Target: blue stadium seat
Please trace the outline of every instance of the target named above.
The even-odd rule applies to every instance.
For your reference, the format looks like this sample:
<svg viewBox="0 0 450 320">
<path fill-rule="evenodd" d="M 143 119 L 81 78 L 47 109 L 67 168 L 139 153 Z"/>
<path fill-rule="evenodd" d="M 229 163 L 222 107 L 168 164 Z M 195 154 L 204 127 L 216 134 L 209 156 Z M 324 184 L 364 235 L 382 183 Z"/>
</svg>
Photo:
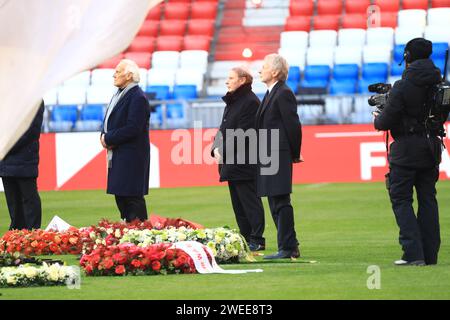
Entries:
<svg viewBox="0 0 450 320">
<path fill-rule="evenodd" d="M 167 118 L 170 119 L 177 119 L 184 118 L 184 108 L 182 104 L 168 104 L 167 107 Z"/>
<path fill-rule="evenodd" d="M 89 104 L 91 105 L 86 105 L 81 111 L 81 112 L 80 116 L 81 120 L 93 120 L 102 121 L 103 119 L 103 107 L 105 107 L 101 104 Z"/>
<path fill-rule="evenodd" d="M 297 81 L 290 80 L 288 79 L 286 83 L 294 93 L 295 94 L 299 93 L 298 92 L 298 88 L 299 82 Z"/>
<path fill-rule="evenodd" d="M 317 79 L 315 80 L 307 80 L 305 79 L 301 81 L 300 86 L 300 87 L 305 88 L 326 88 L 328 85 L 328 80 Z"/>
<path fill-rule="evenodd" d="M 294 81 L 298 83 L 300 81 L 301 75 L 300 69 L 299 66 L 292 66 L 289 68 L 288 77 L 287 81 Z"/>
<path fill-rule="evenodd" d="M 403 63 L 399 66 L 397 62 L 393 61 L 390 68 L 390 75 L 393 76 L 401 76 L 405 68 L 405 63 Z"/>
<path fill-rule="evenodd" d="M 438 59 L 445 59 L 445 54 L 449 47 L 447 42 L 443 43 L 437 42 L 432 44 L 432 53 L 431 57 L 433 60 Z"/>
<path fill-rule="evenodd" d="M 440 69 L 441 73 L 442 76 L 444 72 L 445 61 L 445 57 L 444 59 L 433 59 L 433 61 L 436 67 Z"/>
<path fill-rule="evenodd" d="M 401 61 L 402 61 L 404 52 L 405 44 L 401 44 L 399 45 L 395 45 L 393 52 L 394 61 L 398 63 Z"/>
<path fill-rule="evenodd" d="M 330 93 L 331 95 L 350 94 L 354 94 L 356 91 L 356 84 L 357 84 L 356 80 L 340 80 L 332 79 L 330 83 Z"/>
<path fill-rule="evenodd" d="M 59 105 L 54 108 L 52 112 L 51 119 L 56 122 L 61 121 L 70 121 L 73 123 L 75 123 L 78 117 L 78 106 L 76 105 Z"/>
<path fill-rule="evenodd" d="M 309 65 L 305 67 L 304 78 L 304 79 L 308 81 L 315 80 L 325 80 L 328 84 L 328 82 L 330 75 L 330 67 L 327 65 Z"/>
<path fill-rule="evenodd" d="M 337 80 L 352 80 L 356 81 L 358 79 L 359 69 L 358 65 L 356 64 L 335 64 L 333 70 L 333 78 Z"/>
<path fill-rule="evenodd" d="M 375 78 L 380 79 L 385 79 L 381 82 L 385 82 L 387 78 L 388 72 L 388 65 L 385 63 L 364 63 L 362 69 L 362 78 L 365 79 L 371 79 Z"/>
<path fill-rule="evenodd" d="M 166 85 L 150 85 L 152 86 L 147 86 L 145 92 L 150 93 L 152 92 L 156 94 L 156 96 L 155 98 L 159 100 L 165 100 L 170 99 L 171 95 L 170 94 L 170 87 Z"/>
<path fill-rule="evenodd" d="M 196 99 L 198 96 L 197 91 L 197 87 L 194 85 L 175 85 L 173 89 L 173 98 L 176 99 Z"/>
</svg>

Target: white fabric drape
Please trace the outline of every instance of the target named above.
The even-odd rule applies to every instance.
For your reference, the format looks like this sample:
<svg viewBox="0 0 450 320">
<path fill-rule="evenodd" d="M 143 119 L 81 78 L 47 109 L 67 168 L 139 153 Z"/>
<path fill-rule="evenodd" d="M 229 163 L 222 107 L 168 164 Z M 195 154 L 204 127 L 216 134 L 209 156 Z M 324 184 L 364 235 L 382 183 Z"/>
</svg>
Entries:
<svg viewBox="0 0 450 320">
<path fill-rule="evenodd" d="M 94 67 L 103 61 L 123 51 L 130 43 L 138 31 L 151 7 L 162 1 L 160 0 L 0 0 L 0 160 L 27 129 L 37 111 L 42 96 L 50 89 L 56 86 L 66 79 L 80 72 Z"/>
</svg>

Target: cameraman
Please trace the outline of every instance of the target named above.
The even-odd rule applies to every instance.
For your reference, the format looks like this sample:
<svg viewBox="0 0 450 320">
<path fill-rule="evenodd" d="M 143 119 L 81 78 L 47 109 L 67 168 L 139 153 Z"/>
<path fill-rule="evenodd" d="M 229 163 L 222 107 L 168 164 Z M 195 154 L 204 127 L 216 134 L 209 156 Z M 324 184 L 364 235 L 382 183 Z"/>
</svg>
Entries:
<svg viewBox="0 0 450 320">
<path fill-rule="evenodd" d="M 401 260 L 395 261 L 395 265 L 429 265 L 437 263 L 440 244 L 440 230 L 435 186 L 439 176 L 439 166 L 441 154 L 441 141 L 436 130 L 430 130 L 426 128 L 425 124 L 430 108 L 428 91 L 431 86 L 438 84 L 441 80 L 440 71 L 429 58 L 432 52 L 432 43 L 422 38 L 415 38 L 407 43 L 404 50 L 404 59 L 407 65 L 401 80 L 397 81 L 390 92 L 386 105 L 381 112 L 374 112 L 374 125 L 377 130 L 390 131 L 394 141 L 391 145 L 388 158 L 390 171 L 387 175 L 389 194 L 396 220 L 400 229 L 399 240 L 404 253 Z M 413 205 L 413 186 L 417 193 L 418 207 L 417 218 L 414 212 Z"/>
</svg>

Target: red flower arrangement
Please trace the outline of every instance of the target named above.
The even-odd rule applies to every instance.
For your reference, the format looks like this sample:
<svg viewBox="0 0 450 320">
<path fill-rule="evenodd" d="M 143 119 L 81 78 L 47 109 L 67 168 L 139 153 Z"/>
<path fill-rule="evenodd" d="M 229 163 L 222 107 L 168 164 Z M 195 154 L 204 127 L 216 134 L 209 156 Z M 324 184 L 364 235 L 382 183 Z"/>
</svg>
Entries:
<svg viewBox="0 0 450 320">
<path fill-rule="evenodd" d="M 102 276 L 109 275 L 113 276 L 130 275 L 145 275 L 158 274 L 181 273 L 195 273 L 196 271 L 193 260 L 183 250 L 177 249 L 170 249 L 172 244 L 166 243 L 144 247 L 139 247 L 133 244 L 123 244 L 116 246 L 100 246 L 89 254 L 83 255 L 80 261 L 80 265 L 85 271 L 87 275 L 94 276 Z"/>
</svg>

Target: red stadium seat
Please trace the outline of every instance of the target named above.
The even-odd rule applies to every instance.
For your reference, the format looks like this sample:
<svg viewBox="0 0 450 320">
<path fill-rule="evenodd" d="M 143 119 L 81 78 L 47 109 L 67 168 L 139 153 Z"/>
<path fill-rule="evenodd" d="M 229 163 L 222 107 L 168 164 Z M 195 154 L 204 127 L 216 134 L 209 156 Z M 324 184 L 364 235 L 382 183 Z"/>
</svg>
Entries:
<svg viewBox="0 0 450 320">
<path fill-rule="evenodd" d="M 156 40 L 156 50 L 161 51 L 181 51 L 183 47 L 183 37 L 179 36 L 159 36 Z"/>
<path fill-rule="evenodd" d="M 184 35 L 186 31 L 186 25 L 187 21 L 185 20 L 163 20 L 160 22 L 160 26 L 159 35 L 162 36 L 166 36 L 170 35 L 179 36 L 184 36 Z"/>
<path fill-rule="evenodd" d="M 445 7 L 450 7 L 450 0 L 432 0 L 431 3 L 432 8 Z"/>
<path fill-rule="evenodd" d="M 427 10 L 428 8 L 428 0 L 403 0 L 402 3 L 402 8 L 403 10 L 412 9 L 422 9 Z"/>
<path fill-rule="evenodd" d="M 153 7 L 149 12 L 146 18 L 146 20 L 160 20 L 161 16 L 161 5 L 156 5 L 158 6 Z"/>
<path fill-rule="evenodd" d="M 311 17 L 297 16 L 289 16 L 286 21 L 285 27 L 285 31 L 305 31 L 309 32 L 311 29 Z"/>
<path fill-rule="evenodd" d="M 110 69 L 110 68 L 114 69 L 121 60 L 124 59 L 124 55 L 125 54 L 121 53 L 120 54 L 109 59 L 101 63 L 97 68 L 106 68 Z"/>
<path fill-rule="evenodd" d="M 165 19 L 176 20 L 187 20 L 189 16 L 190 7 L 189 4 L 183 3 L 175 3 L 169 2 L 165 4 L 164 17 Z"/>
<path fill-rule="evenodd" d="M 191 6 L 191 19 L 216 19 L 217 11 L 217 3 L 213 2 L 193 2 Z"/>
<path fill-rule="evenodd" d="M 150 53 L 154 51 L 154 42 L 155 38 L 154 37 L 142 36 L 137 36 L 132 42 L 129 47 L 128 46 L 127 52 L 145 52 Z"/>
<path fill-rule="evenodd" d="M 346 0 L 345 3 L 345 11 L 347 14 L 356 13 L 366 13 L 368 8 L 371 4 L 370 0 Z"/>
<path fill-rule="evenodd" d="M 190 35 L 203 35 L 212 37 L 214 34 L 214 20 L 204 19 L 191 19 L 188 24 L 188 29 L 187 34 Z"/>
<path fill-rule="evenodd" d="M 338 30 L 339 28 L 340 16 L 338 15 L 323 15 L 321 16 L 314 16 L 313 19 L 313 26 L 314 30 Z"/>
<path fill-rule="evenodd" d="M 151 65 L 151 53 L 139 52 L 126 52 L 125 54 L 125 58 L 128 59 L 135 61 L 137 65 L 141 68 L 150 69 Z"/>
<path fill-rule="evenodd" d="M 189 4 L 193 1 L 191 0 L 170 0 L 170 3 L 178 3 Z"/>
<path fill-rule="evenodd" d="M 312 0 L 291 0 L 289 10 L 290 8 L 290 15 L 293 16 L 312 16 L 313 14 L 314 4 Z"/>
<path fill-rule="evenodd" d="M 159 21 L 153 20 L 146 20 L 141 27 L 137 35 L 140 36 L 147 36 L 156 37 L 158 33 L 159 25 Z"/>
<path fill-rule="evenodd" d="M 380 26 L 383 27 L 389 27 L 396 28 L 397 26 L 397 13 L 395 12 L 387 12 L 383 13 L 382 11 L 380 22 L 381 22 Z"/>
<path fill-rule="evenodd" d="M 317 0 L 317 14 L 320 15 L 340 15 L 342 12 L 342 1 L 338 0 Z"/>
<path fill-rule="evenodd" d="M 398 0 L 375 0 L 374 4 L 378 6 L 383 14 L 383 12 L 398 12 L 400 8 L 400 1 Z"/>
<path fill-rule="evenodd" d="M 366 29 L 367 27 L 367 18 L 366 14 L 347 14 L 342 16 L 342 28 L 359 28 Z"/>
<path fill-rule="evenodd" d="M 210 49 L 210 42 L 211 38 L 207 36 L 195 35 L 188 35 L 184 37 L 183 45 L 184 43 L 184 50 L 202 50 L 209 51 Z"/>
</svg>

